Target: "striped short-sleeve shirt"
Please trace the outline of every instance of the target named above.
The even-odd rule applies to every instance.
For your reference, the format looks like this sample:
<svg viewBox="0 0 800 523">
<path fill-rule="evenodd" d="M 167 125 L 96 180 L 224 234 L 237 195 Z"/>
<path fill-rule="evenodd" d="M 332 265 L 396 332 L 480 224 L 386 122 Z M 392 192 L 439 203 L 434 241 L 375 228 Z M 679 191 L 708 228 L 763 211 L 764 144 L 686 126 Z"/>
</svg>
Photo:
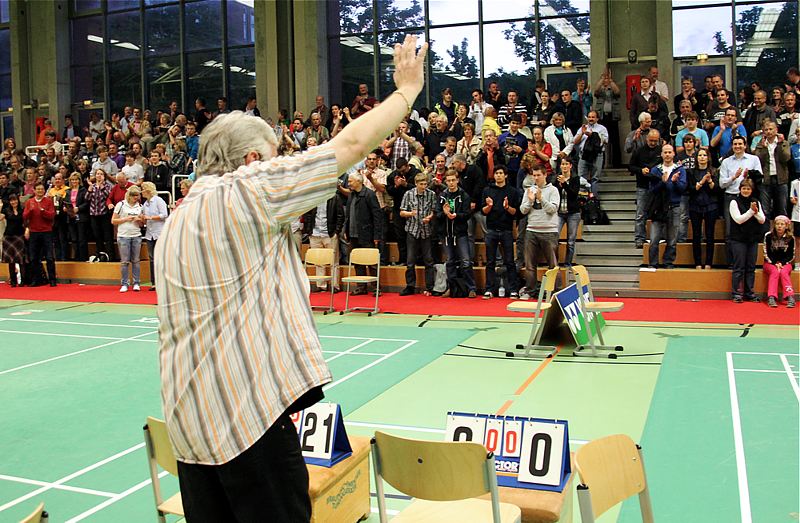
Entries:
<svg viewBox="0 0 800 523">
<path fill-rule="evenodd" d="M 162 401 L 168 432 L 178 460 L 188 463 L 225 464 L 253 445 L 291 404 L 311 388 L 331 382 L 331 374 L 323 358 L 308 299 L 309 284 L 290 231 L 291 221 L 333 196 L 337 185 L 337 165 L 333 148 L 323 145 L 297 156 L 277 158 L 240 167 L 237 171 L 219 176 L 208 175 L 200 177 L 182 203 L 168 219 L 156 247 L 155 259 L 157 278 Z"/>
</svg>

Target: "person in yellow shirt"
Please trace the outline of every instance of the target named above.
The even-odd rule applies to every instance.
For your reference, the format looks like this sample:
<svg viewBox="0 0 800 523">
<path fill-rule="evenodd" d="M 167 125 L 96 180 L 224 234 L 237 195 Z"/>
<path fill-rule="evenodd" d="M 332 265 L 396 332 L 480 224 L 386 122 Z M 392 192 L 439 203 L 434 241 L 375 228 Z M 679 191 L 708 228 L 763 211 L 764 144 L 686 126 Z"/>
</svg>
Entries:
<svg viewBox="0 0 800 523">
<path fill-rule="evenodd" d="M 495 136 L 499 136 L 502 132 L 500 127 L 496 120 L 497 116 L 497 111 L 494 107 L 490 105 L 485 109 L 484 120 L 483 124 L 481 128 L 481 137 L 483 138 L 486 130 L 494 130 Z"/>
</svg>

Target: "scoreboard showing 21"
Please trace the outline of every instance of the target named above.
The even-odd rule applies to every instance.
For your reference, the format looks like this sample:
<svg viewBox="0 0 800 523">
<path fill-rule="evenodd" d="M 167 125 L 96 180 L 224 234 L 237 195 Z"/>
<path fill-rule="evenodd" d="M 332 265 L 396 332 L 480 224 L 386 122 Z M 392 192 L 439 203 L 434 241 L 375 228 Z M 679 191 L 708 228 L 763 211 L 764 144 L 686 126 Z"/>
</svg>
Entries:
<svg viewBox="0 0 800 523">
<path fill-rule="evenodd" d="M 569 442 L 567 421 L 557 420 L 449 412 L 447 418 L 446 441 L 468 441 L 482 443 L 487 449 L 495 454 L 495 463 L 498 486 L 555 491 L 561 492 L 569 480 L 571 472 Z"/>
</svg>

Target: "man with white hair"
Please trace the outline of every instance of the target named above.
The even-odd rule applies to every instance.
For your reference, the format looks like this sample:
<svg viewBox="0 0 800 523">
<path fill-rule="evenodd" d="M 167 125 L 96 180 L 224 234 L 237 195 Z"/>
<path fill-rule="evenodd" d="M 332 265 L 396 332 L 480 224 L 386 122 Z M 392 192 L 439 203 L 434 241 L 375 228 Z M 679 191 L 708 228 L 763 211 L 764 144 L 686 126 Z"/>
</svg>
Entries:
<svg viewBox="0 0 800 523">
<path fill-rule="evenodd" d="M 322 399 L 322 386 L 333 379 L 323 356 L 310 309 L 308 281 L 290 231 L 292 220 L 329 199 L 336 191 L 338 175 L 360 160 L 399 124 L 422 89 L 426 43 L 416 53 L 417 37 L 408 36 L 394 50 L 394 78 L 397 90 L 382 103 L 344 128 L 334 139 L 295 156 L 276 157 L 278 139 L 266 122 L 238 111 L 219 116 L 204 129 L 197 166 L 198 177 L 187 197 L 167 221 L 156 247 L 156 264 L 163 410 L 169 435 L 176 456 L 184 511 L 188 521 L 309 521 L 311 514 L 307 471 L 290 415 Z"/>
<path fill-rule="evenodd" d="M 626 153 L 633 153 L 638 149 L 645 145 L 648 133 L 650 131 L 652 124 L 652 117 L 649 112 L 644 111 L 639 114 L 638 118 L 639 126 L 630 132 L 626 139 L 624 147 Z"/>
</svg>

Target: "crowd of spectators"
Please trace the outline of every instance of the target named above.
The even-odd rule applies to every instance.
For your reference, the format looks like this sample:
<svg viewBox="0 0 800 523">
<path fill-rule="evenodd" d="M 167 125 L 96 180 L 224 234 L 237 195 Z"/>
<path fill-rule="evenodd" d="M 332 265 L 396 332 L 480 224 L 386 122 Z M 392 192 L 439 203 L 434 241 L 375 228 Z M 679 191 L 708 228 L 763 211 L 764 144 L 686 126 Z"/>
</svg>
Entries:
<svg viewBox="0 0 800 523">
<path fill-rule="evenodd" d="M 713 263 L 716 220 L 724 218 L 728 259 L 734 270 L 733 299 L 757 299 L 752 284 L 757 245 L 764 242 L 765 263 L 772 263 L 778 244 L 789 251 L 768 272 L 778 278 L 794 264 L 794 228 L 799 227 L 800 117 L 797 107 L 800 73 L 791 67 L 784 84 L 767 90 L 755 82 L 734 96 L 719 75 L 708 76 L 701 88 L 686 77 L 674 97 L 654 66 L 648 69 L 635 92 L 625 93 L 606 70 L 593 88 L 580 78 L 573 89 L 550 91 L 541 79 L 525 94 L 490 81 L 486 94 L 476 87 L 461 104 L 446 87 L 431 109 L 411 110 L 400 126 L 359 164 L 341 176 L 337 194 L 293 224 L 293 234 L 313 247 L 333 247 L 343 263 L 352 247 L 378 247 L 384 265 L 391 264 L 389 243 L 397 243 L 400 264 L 406 265 L 405 296 L 416 292 L 416 263 L 425 265 L 424 294 L 436 293 L 434 261 L 446 259 L 447 296 L 529 298 L 537 292 L 536 267 L 542 259 L 549 268 L 559 263 L 558 237 L 566 224 L 567 247 L 561 263 L 571 266 L 584 203 L 603 199 L 603 170 L 623 167 L 623 152 L 631 156 L 626 167 L 637 183 L 633 242 L 638 249 L 649 243 L 650 267 L 674 268 L 677 243 L 688 241 L 688 225 L 691 221 L 694 267 L 707 270 Z M 148 202 L 160 194 L 174 207 L 178 179 L 182 197 L 188 192 L 203 128 L 219 114 L 230 112 L 223 97 L 212 112 L 200 98 L 191 117 L 181 113 L 176 102 L 157 113 L 128 106 L 105 122 L 97 114 L 81 129 L 68 114 L 60 133 L 46 120 L 38 134 L 38 153 L 28 156 L 8 139 L 0 159 L 0 189 L 5 227 L 4 262 L 33 269 L 21 279 L 32 284 L 55 283 L 54 260 L 87 260 L 90 239 L 112 260 L 118 260 L 114 231 L 122 260 L 132 265 L 134 291 L 139 289 L 138 247 L 131 237 L 156 242 L 149 223 L 167 218 L 133 201 L 147 193 Z M 293 155 L 328 141 L 354 120 L 380 104 L 363 83 L 351 104 L 327 104 L 321 95 L 307 114 L 282 110 L 274 117 L 264 117 L 279 137 L 279 155 Z M 486 262 L 486 289 L 477 289 L 472 266 Z M 619 124 L 627 101 L 632 130 L 623 140 Z M 242 110 L 261 118 L 253 97 Z M 476 248 L 476 229 L 483 233 L 485 253 Z M 659 266 L 659 242 L 667 245 Z M 122 290 L 128 290 L 128 274 L 123 272 Z M 46 277 L 40 261 L 48 260 Z"/>
</svg>

